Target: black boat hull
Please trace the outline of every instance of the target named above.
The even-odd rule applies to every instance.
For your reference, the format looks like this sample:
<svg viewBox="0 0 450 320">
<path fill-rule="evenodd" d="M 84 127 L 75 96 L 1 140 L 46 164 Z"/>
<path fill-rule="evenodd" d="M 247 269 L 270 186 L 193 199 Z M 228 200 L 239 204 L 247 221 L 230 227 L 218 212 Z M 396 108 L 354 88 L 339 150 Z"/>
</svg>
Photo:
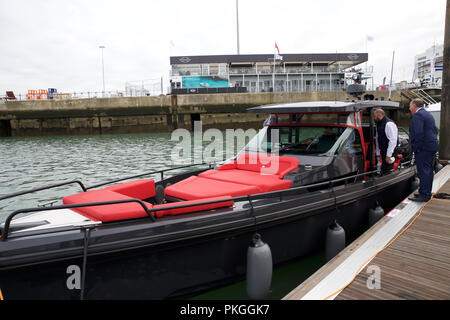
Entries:
<svg viewBox="0 0 450 320">
<path fill-rule="evenodd" d="M 240 227 L 219 229 L 202 233 L 179 240 L 162 241 L 158 244 L 136 246 L 103 252 L 95 250 L 95 240 L 92 247 L 88 247 L 84 295 L 84 299 L 159 299 L 189 295 L 215 287 L 245 276 L 247 248 L 255 231 L 261 234 L 264 241 L 270 245 L 274 264 L 280 263 L 299 258 L 324 249 L 326 229 L 336 219 L 345 230 L 348 239 L 354 238 L 368 228 L 368 211 L 378 201 L 386 212 L 403 200 L 411 191 L 411 182 L 415 173 L 412 168 L 407 168 L 403 173 L 393 178 L 380 178 L 376 184 L 359 182 L 352 187 L 343 186 L 332 190 L 314 192 L 310 203 L 305 202 L 301 205 L 295 206 L 297 199 L 293 199 L 263 206 L 252 213 L 255 217 L 256 224 L 244 224 Z M 0 267 L 0 287 L 6 299 L 79 299 L 81 295 L 83 255 L 81 246 L 76 256 L 53 257 L 50 262 L 25 263 Z"/>
</svg>

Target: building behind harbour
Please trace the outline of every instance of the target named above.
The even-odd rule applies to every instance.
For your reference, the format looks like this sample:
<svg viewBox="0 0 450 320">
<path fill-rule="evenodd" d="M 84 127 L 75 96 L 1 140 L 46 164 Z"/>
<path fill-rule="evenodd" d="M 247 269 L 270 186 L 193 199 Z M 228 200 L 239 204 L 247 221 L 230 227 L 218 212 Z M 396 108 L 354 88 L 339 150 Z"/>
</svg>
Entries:
<svg viewBox="0 0 450 320">
<path fill-rule="evenodd" d="M 170 87 L 172 93 L 257 92 L 298 92 L 321 91 L 335 91 L 343 90 L 346 86 L 346 80 L 351 79 L 352 75 L 361 71 L 360 65 L 368 60 L 368 53 L 329 53 L 317 54 L 285 54 L 281 55 L 266 54 L 244 55 L 216 55 L 194 56 L 170 56 Z M 365 73 L 363 79 L 372 78 L 370 74 Z"/>
</svg>

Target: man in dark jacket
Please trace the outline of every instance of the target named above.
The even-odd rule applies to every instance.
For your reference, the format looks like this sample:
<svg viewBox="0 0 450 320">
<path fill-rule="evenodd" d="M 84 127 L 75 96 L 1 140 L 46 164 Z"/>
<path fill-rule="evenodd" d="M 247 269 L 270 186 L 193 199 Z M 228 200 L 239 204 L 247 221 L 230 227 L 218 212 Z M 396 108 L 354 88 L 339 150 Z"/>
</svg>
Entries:
<svg viewBox="0 0 450 320">
<path fill-rule="evenodd" d="M 412 115 L 413 115 L 410 127 L 410 141 L 412 149 L 415 155 L 416 164 L 418 176 L 420 180 L 419 189 L 419 194 L 409 198 L 411 200 L 421 202 L 428 201 L 431 197 L 431 192 L 432 188 L 434 163 L 436 153 L 439 149 L 437 135 L 438 134 L 434 119 L 423 107 L 425 103 L 420 99 L 413 99 L 410 104 L 409 108 Z"/>
</svg>

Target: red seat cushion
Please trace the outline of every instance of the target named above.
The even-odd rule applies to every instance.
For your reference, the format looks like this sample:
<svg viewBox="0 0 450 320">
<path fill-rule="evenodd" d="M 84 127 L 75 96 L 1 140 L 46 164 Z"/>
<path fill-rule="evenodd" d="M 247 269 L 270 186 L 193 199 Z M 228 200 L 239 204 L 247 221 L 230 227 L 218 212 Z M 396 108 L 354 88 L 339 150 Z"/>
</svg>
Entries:
<svg viewBox="0 0 450 320">
<path fill-rule="evenodd" d="M 105 190 L 108 190 L 116 192 L 132 198 L 134 198 L 142 200 L 150 198 L 156 196 L 155 185 L 154 180 L 150 179 L 140 179 L 142 180 L 137 180 L 119 184 L 105 188 Z"/>
<path fill-rule="evenodd" d="M 267 174 L 278 175 L 281 179 L 288 173 L 298 168 L 299 164 L 299 159 L 292 157 L 281 156 L 277 156 L 261 154 L 250 154 L 246 153 L 240 155 L 237 160 L 232 163 L 224 164 L 217 169 L 224 170 L 237 169 L 249 171 L 258 172 L 263 174 Z"/>
<path fill-rule="evenodd" d="M 73 208 L 72 210 L 85 216 L 92 220 L 105 222 L 148 217 L 148 215 L 140 204 L 132 202 L 130 203 L 126 203 L 77 208 Z M 107 201 L 130 199 L 130 197 L 123 195 L 119 193 L 104 189 L 99 190 L 94 190 L 80 193 L 64 197 L 63 200 L 63 204 L 72 204 Z M 146 204 L 149 209 L 153 206 L 150 204 Z"/>
<path fill-rule="evenodd" d="M 224 196 L 229 196 L 234 197 L 260 193 L 263 191 L 259 187 L 228 182 L 221 181 L 194 176 L 192 176 L 186 179 L 165 188 L 165 193 L 166 195 L 186 200 L 196 200 L 204 198 L 208 198 Z"/>
<path fill-rule="evenodd" d="M 290 188 L 292 181 L 290 180 L 284 180 L 280 179 L 278 175 L 265 175 L 258 172 L 242 170 L 238 169 L 230 169 L 228 170 L 208 170 L 199 174 L 199 177 L 217 180 L 221 181 L 230 182 L 259 187 L 263 192 L 267 192 L 281 190 Z"/>
<path fill-rule="evenodd" d="M 194 212 L 199 211 L 203 211 L 217 208 L 226 207 L 232 206 L 234 202 L 232 200 L 209 204 L 200 205 L 183 208 L 173 209 L 169 209 L 172 207 L 187 204 L 191 204 L 209 201 L 228 199 L 232 197 L 226 196 L 224 197 L 220 197 L 201 199 L 197 200 L 176 202 L 157 205 L 153 206 L 154 209 L 167 208 L 167 210 L 155 211 L 154 213 L 157 217 L 161 217 L 167 215 L 175 215 Z"/>
</svg>

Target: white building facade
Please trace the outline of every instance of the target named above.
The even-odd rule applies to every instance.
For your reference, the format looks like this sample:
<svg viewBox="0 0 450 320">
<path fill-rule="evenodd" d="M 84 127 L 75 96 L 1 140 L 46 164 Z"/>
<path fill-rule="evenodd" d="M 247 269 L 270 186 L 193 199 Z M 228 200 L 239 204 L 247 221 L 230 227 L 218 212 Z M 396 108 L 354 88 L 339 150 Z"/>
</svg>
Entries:
<svg viewBox="0 0 450 320">
<path fill-rule="evenodd" d="M 443 60 L 443 44 L 439 45 L 434 45 L 428 49 L 424 52 L 415 56 L 415 66 L 414 70 L 413 81 L 419 80 L 423 86 L 436 86 L 440 87 L 442 84 Z"/>
</svg>

